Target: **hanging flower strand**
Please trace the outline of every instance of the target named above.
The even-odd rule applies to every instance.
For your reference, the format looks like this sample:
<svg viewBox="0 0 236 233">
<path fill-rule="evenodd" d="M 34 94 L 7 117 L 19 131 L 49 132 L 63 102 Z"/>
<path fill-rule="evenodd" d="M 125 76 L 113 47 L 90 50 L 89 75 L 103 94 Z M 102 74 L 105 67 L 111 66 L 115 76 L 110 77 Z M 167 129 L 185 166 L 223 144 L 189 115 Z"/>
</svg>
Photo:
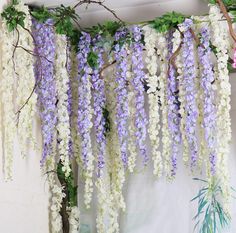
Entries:
<svg viewBox="0 0 236 233">
<path fill-rule="evenodd" d="M 103 112 L 105 108 L 105 89 L 104 78 L 100 76 L 100 70 L 102 67 L 104 62 L 102 56 L 103 52 L 102 48 L 97 46 L 96 43 L 99 39 L 99 37 L 94 39 L 95 46 L 94 44 L 93 48 L 93 52 L 98 54 L 98 66 L 93 69 L 93 73 L 91 77 L 92 85 L 93 89 L 94 115 L 94 125 L 96 133 L 96 137 L 98 153 L 97 162 L 98 176 L 100 176 L 101 169 L 104 167 L 105 161 L 106 144 L 106 140 L 105 133 L 106 135 L 105 123 L 105 119 L 103 113 Z"/>
<path fill-rule="evenodd" d="M 128 54 L 127 53 L 126 43 L 122 41 L 124 41 L 127 34 L 127 29 L 122 29 L 124 30 L 118 31 L 116 32 L 115 37 L 116 42 L 117 42 L 114 49 L 115 49 L 114 54 L 115 52 L 115 58 L 117 62 L 116 78 L 117 86 L 116 90 L 117 96 L 116 119 L 115 121 L 117 126 L 119 142 L 120 143 L 121 157 L 124 165 L 126 168 L 128 164 L 127 147 L 127 139 L 126 141 L 128 134 L 127 126 L 128 118 L 128 101 L 127 78 L 127 73 L 128 69 L 127 58 Z M 119 41 L 121 41 L 125 44 L 120 44 Z"/>
<path fill-rule="evenodd" d="M 70 174 L 71 170 L 70 165 L 70 156 L 69 158 L 70 150 L 70 146 L 69 144 L 71 139 L 70 128 L 70 121 L 68 109 L 69 101 L 68 91 L 69 89 L 69 77 L 67 71 L 66 63 L 67 41 L 65 36 L 56 35 L 55 41 L 56 43 L 56 48 L 55 71 L 55 76 L 57 92 L 57 113 L 58 121 L 56 126 L 58 134 L 58 152 L 60 156 L 60 160 L 62 164 L 62 169 L 67 178 Z"/>
<path fill-rule="evenodd" d="M 92 196 L 93 188 L 93 179 L 92 181 L 94 167 L 93 163 L 94 159 L 92 152 L 91 137 L 90 132 L 91 134 L 92 123 L 91 118 L 92 120 L 91 96 L 91 85 L 90 78 L 91 69 L 87 63 L 87 59 L 90 49 L 91 38 L 89 34 L 84 32 L 81 37 L 78 46 L 78 52 L 77 56 L 78 64 L 78 74 L 79 86 L 78 91 L 79 95 L 78 106 L 79 107 L 78 112 L 78 130 L 80 135 L 81 143 L 81 148 L 82 160 L 84 164 L 85 176 L 85 205 L 89 209 Z"/>
<path fill-rule="evenodd" d="M 170 134 L 172 139 L 171 146 L 171 160 L 172 166 L 171 173 L 171 177 L 173 177 L 176 175 L 177 163 L 177 158 L 179 151 L 179 147 L 181 140 L 180 126 L 180 122 L 179 107 L 180 105 L 178 97 L 178 81 L 176 75 L 176 71 L 172 64 L 169 64 L 169 67 L 168 72 L 169 70 L 167 82 L 168 82 L 167 94 L 168 102 L 168 123 Z M 173 42 L 179 42 L 178 39 L 177 32 L 173 33 L 171 33 L 169 40 L 168 46 L 169 52 L 169 60 L 176 48 L 173 48 Z"/>
<path fill-rule="evenodd" d="M 186 123 L 185 127 L 186 135 L 188 142 L 189 151 L 191 159 L 191 170 L 195 167 L 197 163 L 197 158 L 198 148 L 196 131 L 198 115 L 198 112 L 196 100 L 196 89 L 195 84 L 196 80 L 196 74 L 194 58 L 194 43 L 193 37 L 189 29 L 190 29 L 193 24 L 192 19 L 186 19 L 180 28 L 183 32 L 184 37 L 183 40 L 183 55 L 184 73 L 183 78 L 185 90 L 185 95 L 186 104 L 185 109 L 187 113 L 186 118 Z"/>
<path fill-rule="evenodd" d="M 36 81 L 38 85 L 36 91 L 38 95 L 38 105 L 41 110 L 40 115 L 42 127 L 43 145 L 43 153 L 41 161 L 42 166 L 45 162 L 46 158 L 51 155 L 53 148 L 53 144 L 55 141 L 56 132 L 55 131 L 57 120 L 57 113 L 56 104 L 57 100 L 56 85 L 54 77 L 54 70 L 55 48 L 55 35 L 53 29 L 50 25 L 52 25 L 52 20 L 48 20 L 45 24 L 38 23 L 37 21 L 33 20 L 33 30 L 35 41 L 35 47 L 36 53 L 39 56 L 36 61 L 35 66 L 35 73 Z M 43 58 L 47 56 L 47 59 Z"/>
<path fill-rule="evenodd" d="M 12 57 L 13 52 L 14 36 L 13 34 L 8 32 L 7 26 L 5 21 L 3 19 L 1 31 L 2 29 L 0 40 L 1 38 L 2 51 L 1 51 L 4 55 L 4 59 L 1 59 L 2 65 L 2 76 L 0 80 L 0 84 L 1 96 L 0 100 L 1 102 L 3 114 L 2 115 L 2 122 L 0 122 L 2 125 L 3 135 L 0 136 L 5 140 L 3 141 L 4 145 L 3 149 L 4 161 L 4 172 L 5 180 L 11 180 L 12 178 L 13 155 L 13 151 L 14 139 L 16 131 L 15 118 L 15 113 L 13 105 L 14 81 L 14 71 Z"/>
<path fill-rule="evenodd" d="M 131 30 L 133 35 L 134 42 L 132 44 L 132 49 L 133 51 L 131 61 L 132 59 L 132 71 L 134 76 L 132 80 L 132 83 L 135 91 L 136 103 L 135 125 L 137 129 L 135 133 L 137 139 L 137 145 L 140 151 L 141 156 L 143 157 L 143 161 L 144 165 L 146 165 L 148 161 L 147 150 L 145 141 L 147 132 L 146 131 L 146 127 L 148 122 L 144 106 L 144 85 L 143 83 L 145 79 L 145 74 L 143 70 L 144 66 L 142 56 L 143 58 L 143 49 L 144 47 L 141 41 L 142 36 L 142 32 L 140 27 L 138 26 L 133 26 Z"/>
<path fill-rule="evenodd" d="M 210 57 L 211 51 L 209 46 L 210 46 L 209 32 L 207 28 L 203 27 L 201 30 L 201 46 L 198 47 L 198 51 L 201 67 L 201 86 L 203 90 L 204 97 L 203 98 L 204 103 L 203 106 L 203 115 L 204 113 L 203 121 L 203 125 L 202 125 L 204 129 L 205 139 L 207 146 L 207 151 L 209 152 L 209 156 L 211 167 L 211 174 L 214 175 L 216 171 L 216 160 L 217 162 L 216 153 L 216 110 L 214 101 L 216 96 L 215 96 L 212 84 L 214 80 L 213 66 L 211 62 Z"/>
<path fill-rule="evenodd" d="M 19 47 L 15 51 L 15 66 L 17 74 L 17 78 L 16 103 L 17 108 L 18 126 L 18 137 L 22 155 L 26 156 L 28 152 L 30 146 L 36 149 L 36 140 L 33 135 L 33 121 L 36 111 L 37 94 L 34 92 L 31 96 L 26 105 L 25 102 L 30 95 L 35 86 L 34 69 L 33 71 L 34 61 L 34 57 L 23 49 Z M 27 31 L 20 27 L 18 30 L 20 35 L 18 45 L 30 51 L 33 51 L 33 40 L 31 36 Z M 31 31 L 32 22 L 28 7 L 21 2 L 16 8 L 26 14 L 25 23 L 25 28 Z M 22 107 L 25 103 L 25 105 L 22 109 Z"/>
<path fill-rule="evenodd" d="M 145 59 L 148 72 L 147 79 L 148 91 L 147 89 L 149 108 L 149 120 L 148 131 L 152 149 L 152 157 L 154 165 L 162 163 L 161 153 L 160 148 L 160 140 L 159 136 L 160 126 L 160 111 L 159 113 L 160 108 L 159 104 L 160 88 L 160 76 L 161 75 L 157 76 L 157 54 L 155 50 L 157 39 L 157 34 L 155 30 L 148 26 L 143 28 L 145 33 L 144 39 L 145 43 L 145 47 L 147 52 L 146 59 Z M 155 169 L 154 173 L 157 177 L 161 177 L 161 169 Z M 160 46 L 156 49 L 159 50 Z M 160 50 L 158 53 L 159 55 Z"/>
<path fill-rule="evenodd" d="M 228 51 L 230 43 L 229 40 L 229 35 L 226 28 L 222 26 L 220 20 L 222 16 L 218 7 L 214 5 L 210 5 L 209 19 L 210 19 L 212 30 L 212 34 L 211 38 L 212 44 L 216 47 L 217 51 L 216 55 L 217 59 L 217 63 L 216 66 L 217 72 L 215 76 L 217 87 L 217 141 L 218 145 L 217 150 L 217 162 L 216 166 L 220 176 L 221 184 L 222 189 L 225 200 L 225 209 L 228 213 L 228 203 L 230 195 L 229 176 L 228 172 L 226 169 L 229 153 L 229 144 L 231 140 L 231 131 L 230 108 L 230 104 L 231 86 L 229 80 L 229 74 L 227 66 L 229 56 Z"/>
<path fill-rule="evenodd" d="M 160 99 L 159 97 L 160 103 L 160 108 L 161 112 L 160 113 L 162 121 L 162 126 L 161 130 L 162 136 L 162 145 L 163 149 L 162 152 L 163 158 L 163 162 L 156 159 L 154 161 L 154 174 L 161 175 L 163 168 L 165 168 L 165 171 L 168 179 L 170 177 L 171 169 L 170 153 L 171 147 L 171 137 L 168 126 L 168 120 L 167 96 L 166 89 L 167 91 L 167 75 L 168 63 L 166 58 L 167 58 L 168 53 L 167 44 L 167 40 L 163 34 L 162 33 L 158 33 L 157 38 L 157 53 L 160 58 L 160 74 L 158 78 L 159 79 L 160 87 L 159 93 Z"/>
</svg>

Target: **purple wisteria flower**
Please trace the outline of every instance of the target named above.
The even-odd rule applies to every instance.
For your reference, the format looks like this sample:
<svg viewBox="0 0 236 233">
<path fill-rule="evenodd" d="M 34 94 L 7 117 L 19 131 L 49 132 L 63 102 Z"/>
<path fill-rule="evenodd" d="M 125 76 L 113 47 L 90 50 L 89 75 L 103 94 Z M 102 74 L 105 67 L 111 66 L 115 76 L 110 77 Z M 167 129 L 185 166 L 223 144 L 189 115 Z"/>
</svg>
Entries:
<svg viewBox="0 0 236 233">
<path fill-rule="evenodd" d="M 146 129 L 148 121 L 147 122 L 147 117 L 144 106 L 144 87 L 143 82 L 145 79 L 145 74 L 143 70 L 144 68 L 143 54 L 143 50 L 144 46 L 141 41 L 142 36 L 142 32 L 140 27 L 138 26 L 132 26 L 131 30 L 133 37 L 134 42 L 132 44 L 132 71 L 134 78 L 133 76 L 132 83 L 135 91 L 136 105 L 135 122 L 136 130 L 135 135 L 137 139 L 137 142 L 136 142 L 141 154 L 143 157 L 143 161 L 145 165 L 147 164 L 148 160 L 148 159 L 145 140 L 146 140 L 147 131 Z"/>
<path fill-rule="evenodd" d="M 86 167 L 88 161 L 88 157 L 90 153 L 91 149 L 91 143 L 90 130 L 92 126 L 91 117 L 91 101 L 90 94 L 91 90 L 89 77 L 91 70 L 87 62 L 87 58 L 89 54 L 90 50 L 91 38 L 89 34 L 85 32 L 83 32 L 78 45 L 78 51 L 77 55 L 78 63 L 78 76 L 79 84 L 78 91 L 79 95 L 78 106 L 78 130 L 80 134 L 81 138 L 81 147 L 82 159 Z"/>
<path fill-rule="evenodd" d="M 127 141 L 128 131 L 127 127 L 128 119 L 128 99 L 127 80 L 128 82 L 127 75 L 128 68 L 127 59 L 127 55 L 128 57 L 127 51 L 126 44 L 122 44 L 118 42 L 123 41 L 124 41 L 128 32 L 126 28 L 116 32 L 115 37 L 116 42 L 117 42 L 114 48 L 115 58 L 117 62 L 116 69 L 116 80 L 117 86 L 116 91 L 117 99 L 116 116 L 116 120 L 115 122 L 117 126 L 119 142 L 120 144 L 121 156 L 124 166 L 127 167 L 128 160 L 127 153 Z"/>
<path fill-rule="evenodd" d="M 55 135 L 55 126 L 57 121 L 56 108 L 57 97 L 56 93 L 56 86 L 54 76 L 54 70 L 55 48 L 55 36 L 54 31 L 52 26 L 53 24 L 52 20 L 48 20 L 44 25 L 40 23 L 33 19 L 33 33 L 35 40 L 35 52 L 38 56 L 34 67 L 37 86 L 36 91 L 38 95 L 38 104 L 41 110 L 40 112 L 40 116 L 42 124 L 43 148 L 43 153 L 41 163 L 43 165 L 47 157 L 52 154 L 53 150 L 53 144 L 56 140 Z"/>
<path fill-rule="evenodd" d="M 190 28 L 193 23 L 191 19 L 186 19 L 183 24 L 184 30 L 183 35 L 184 33 L 183 44 L 183 64 L 184 70 L 183 79 L 185 91 L 186 107 L 185 105 L 186 117 L 186 128 L 185 126 L 187 140 L 188 140 L 189 147 L 191 158 L 191 168 L 195 167 L 197 162 L 197 155 L 198 151 L 197 136 L 196 129 L 198 117 L 198 111 L 196 98 L 197 94 L 196 86 L 195 85 L 196 73 L 194 59 L 194 48 L 193 37 Z"/>
<path fill-rule="evenodd" d="M 66 57 L 67 55 L 66 67 L 69 78 L 68 89 L 67 93 L 68 97 L 68 106 L 67 108 L 70 120 L 70 128 L 74 127 L 73 126 L 73 115 L 72 100 L 73 102 L 72 93 L 72 88 L 71 71 L 71 59 L 70 55 L 71 51 L 71 46 L 69 40 L 69 38 L 67 38 L 67 44 Z M 72 157 L 73 153 L 73 143 L 71 135 L 70 135 L 69 144 L 69 154 L 70 158 Z M 69 133 L 71 134 L 71 132 Z"/>
<path fill-rule="evenodd" d="M 215 95 L 213 90 L 212 83 L 214 79 L 213 67 L 210 56 L 211 54 L 210 43 L 209 32 L 207 28 L 203 27 L 201 30 L 201 46 L 198 47 L 198 51 L 201 68 L 201 86 L 204 94 L 203 99 L 204 100 L 203 111 L 204 117 L 202 126 L 205 130 L 205 139 L 208 147 L 210 163 L 211 163 L 211 172 L 213 176 L 216 171 L 216 142 L 216 121 L 217 119 L 216 108 L 214 104 Z"/>
<path fill-rule="evenodd" d="M 171 143 L 171 164 L 172 162 L 171 176 L 175 176 L 176 175 L 177 165 L 177 157 L 179 153 L 179 146 L 181 141 L 180 124 L 180 118 L 179 109 L 180 105 L 178 97 L 178 81 L 176 75 L 176 71 L 172 64 L 169 64 L 167 84 L 167 91 L 168 113 L 168 124 L 172 142 Z M 173 53 L 173 45 L 172 41 L 173 37 L 173 32 L 169 32 L 168 39 L 167 37 L 168 45 L 168 60 L 170 59 Z"/>
<path fill-rule="evenodd" d="M 93 53 L 94 51 L 98 56 L 98 66 L 93 69 L 92 81 L 94 106 L 94 125 L 96 133 L 96 137 L 98 152 L 97 164 L 98 172 L 98 176 L 100 176 L 100 172 L 102 168 L 103 168 L 105 163 L 106 141 L 105 132 L 106 134 L 105 123 L 105 119 L 103 113 L 105 106 L 106 97 L 105 96 L 105 85 L 104 80 L 100 75 L 100 70 L 102 67 L 104 63 L 103 58 L 103 49 L 95 44 L 100 40 L 100 36 L 96 36 L 98 37 L 94 39 Z"/>
</svg>

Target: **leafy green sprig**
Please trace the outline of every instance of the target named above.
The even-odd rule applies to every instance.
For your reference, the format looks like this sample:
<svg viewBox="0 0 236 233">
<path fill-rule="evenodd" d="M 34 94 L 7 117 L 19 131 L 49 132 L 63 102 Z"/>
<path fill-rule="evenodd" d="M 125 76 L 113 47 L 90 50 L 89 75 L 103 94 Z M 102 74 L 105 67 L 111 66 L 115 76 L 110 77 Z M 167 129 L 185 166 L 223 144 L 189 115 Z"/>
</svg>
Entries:
<svg viewBox="0 0 236 233">
<path fill-rule="evenodd" d="M 70 37 L 73 35 L 74 25 L 74 23 L 78 23 L 79 18 L 80 19 L 79 15 L 75 12 L 75 9 L 70 7 L 70 6 L 67 7 L 62 4 L 58 7 L 51 9 L 45 8 L 44 6 L 37 8 L 31 10 L 31 15 L 37 20 L 42 23 L 45 23 L 48 19 L 52 19 L 55 27 L 56 33 L 66 35 Z"/>
<path fill-rule="evenodd" d="M 191 201 L 193 201 L 197 200 L 198 202 L 198 207 L 197 214 L 192 218 L 196 221 L 195 230 L 198 226 L 199 228 L 199 233 L 220 233 L 222 228 L 223 229 L 228 226 L 231 220 L 229 214 L 225 212 L 224 208 L 221 201 L 223 195 L 222 194 L 222 189 L 220 185 L 220 181 L 215 178 L 212 178 L 211 182 L 209 184 L 206 180 L 195 178 L 193 179 L 204 183 L 205 185 Z"/>
<path fill-rule="evenodd" d="M 165 14 L 160 17 L 158 17 L 154 20 L 149 22 L 151 23 L 150 24 L 155 30 L 156 28 L 157 32 L 163 33 L 168 31 L 173 28 L 177 28 L 178 24 L 180 24 L 184 22 L 185 18 L 187 18 L 188 17 L 180 13 L 174 12 L 169 12 Z"/>
<path fill-rule="evenodd" d="M 25 17 L 26 19 L 26 14 L 24 12 L 20 11 L 17 10 L 16 7 L 19 3 L 18 0 L 12 0 L 11 4 L 1 13 L 1 17 L 6 20 L 6 22 L 9 32 L 13 31 L 18 28 L 17 27 L 18 25 L 24 28 L 25 24 L 24 23 Z"/>
</svg>

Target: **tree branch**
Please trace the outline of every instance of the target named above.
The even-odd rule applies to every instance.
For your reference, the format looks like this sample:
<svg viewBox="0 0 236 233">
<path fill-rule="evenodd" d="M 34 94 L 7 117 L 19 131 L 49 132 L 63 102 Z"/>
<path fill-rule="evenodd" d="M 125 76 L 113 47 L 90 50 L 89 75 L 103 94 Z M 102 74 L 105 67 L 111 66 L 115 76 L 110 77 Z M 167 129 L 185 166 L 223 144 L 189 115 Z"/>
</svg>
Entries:
<svg viewBox="0 0 236 233">
<path fill-rule="evenodd" d="M 218 4 L 223 14 L 227 21 L 229 29 L 230 34 L 234 41 L 236 42 L 236 35 L 233 28 L 233 24 L 231 19 L 227 11 L 227 9 L 224 4 L 222 0 L 216 0 L 216 1 Z"/>
<path fill-rule="evenodd" d="M 115 18 L 124 24 L 126 23 L 122 20 L 122 19 L 118 17 L 114 10 L 113 10 L 109 8 L 105 5 L 104 6 L 103 1 L 89 0 L 81 0 L 83 1 L 79 1 L 73 8 L 74 9 L 84 4 L 97 4 L 101 6 L 106 10 L 110 12 Z"/>
</svg>

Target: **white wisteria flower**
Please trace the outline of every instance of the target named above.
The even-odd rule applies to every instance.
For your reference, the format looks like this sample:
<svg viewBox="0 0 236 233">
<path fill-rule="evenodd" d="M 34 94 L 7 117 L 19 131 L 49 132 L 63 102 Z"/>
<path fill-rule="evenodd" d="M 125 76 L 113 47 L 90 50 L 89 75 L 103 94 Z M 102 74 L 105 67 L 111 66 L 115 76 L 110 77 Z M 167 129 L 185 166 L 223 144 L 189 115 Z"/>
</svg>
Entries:
<svg viewBox="0 0 236 233">
<path fill-rule="evenodd" d="M 119 232 L 119 214 L 120 210 L 125 211 L 126 207 L 123 194 L 122 192 L 125 180 L 125 172 L 123 164 L 121 158 L 121 154 L 119 141 L 117 132 L 115 124 L 116 114 L 114 110 L 116 106 L 116 95 L 115 97 L 114 92 L 116 85 L 114 81 L 114 77 L 110 74 L 115 73 L 109 68 L 107 78 L 105 79 L 106 89 L 106 95 L 107 103 L 110 119 L 111 127 L 110 125 L 111 130 L 108 135 L 107 148 L 109 159 L 109 165 L 108 170 L 111 179 L 109 183 L 110 183 L 110 192 L 108 192 L 107 202 L 109 219 L 109 225 L 107 229 L 107 233 Z"/>
<path fill-rule="evenodd" d="M 63 172 L 65 172 L 65 176 L 68 177 L 71 171 L 70 165 L 69 150 L 69 142 L 71 137 L 70 128 L 70 122 L 68 110 L 68 96 L 69 82 L 69 78 L 66 65 L 67 57 L 67 44 L 66 37 L 61 35 L 56 35 L 56 46 L 55 69 L 55 76 L 57 92 L 58 103 L 57 104 L 57 111 L 58 119 L 57 126 L 59 144 L 58 145 L 58 151 L 60 155 L 60 159 L 63 167 L 62 168 Z"/>
<path fill-rule="evenodd" d="M 12 55 L 14 50 L 13 45 L 17 38 L 15 34 L 11 32 L 11 33 L 8 32 L 8 28 L 5 21 L 3 19 L 2 23 L 0 39 L 1 39 L 0 43 L 2 47 L 0 52 L 5 56 L 1 56 L 2 70 L 0 81 L 0 89 L 1 97 L 0 99 L 2 107 L 2 126 L 1 128 L 3 132 L 1 132 L 3 136 L 3 142 L 4 148 L 3 146 L 4 164 L 4 174 L 6 180 L 11 180 L 12 178 L 13 155 L 13 151 L 14 141 L 16 134 L 16 117 L 14 107 L 15 80 L 15 75 Z"/>
<path fill-rule="evenodd" d="M 167 98 L 166 94 L 167 86 L 167 71 L 168 67 L 167 56 L 168 52 L 167 47 L 167 43 L 166 39 L 164 35 L 160 33 L 158 33 L 157 38 L 157 53 L 160 58 L 160 75 L 159 80 L 160 94 L 159 92 L 161 106 L 160 109 L 161 110 L 162 126 L 161 133 L 162 131 L 162 144 L 163 152 L 162 150 L 163 160 L 163 165 L 159 163 L 160 164 L 154 164 L 154 173 L 158 173 L 164 164 L 166 175 L 167 173 L 167 177 L 170 175 L 171 171 L 170 151 L 171 147 L 171 142 L 168 124 L 168 115 Z M 156 172 L 155 171 L 156 168 Z"/>
<path fill-rule="evenodd" d="M 48 179 L 47 179 L 50 191 L 51 196 L 50 201 L 50 217 L 51 229 L 53 233 L 60 233 L 62 229 L 62 219 L 60 213 L 63 198 L 65 197 L 65 193 L 63 192 L 63 188 L 59 183 L 57 179 L 54 171 L 56 170 L 56 166 L 55 157 L 53 156 L 49 156 L 51 157 L 48 157 L 44 166 L 45 171 L 47 175 Z M 55 154 L 55 149 L 54 152 Z"/>
<path fill-rule="evenodd" d="M 35 92 L 31 93 L 34 89 L 35 84 L 34 69 L 34 56 L 30 53 L 34 53 L 33 40 L 31 36 L 26 30 L 19 26 L 19 35 L 18 48 L 16 48 L 14 57 L 15 59 L 15 66 L 17 77 L 17 82 L 16 107 L 16 111 L 19 111 L 18 120 L 18 137 L 21 149 L 23 156 L 27 154 L 28 147 L 30 146 L 36 149 L 37 147 L 36 139 L 33 135 L 33 120 L 36 112 L 36 108 L 37 96 Z M 26 17 L 24 22 L 25 24 L 25 28 L 29 30 L 31 29 L 32 21 L 29 11 L 28 7 L 22 3 L 17 4 L 17 9 L 25 13 Z M 26 50 L 30 52 L 26 52 Z"/>
<path fill-rule="evenodd" d="M 212 43 L 216 48 L 217 63 L 216 66 L 217 71 L 215 77 L 217 85 L 218 98 L 217 111 L 217 140 L 218 144 L 217 151 L 217 172 L 222 184 L 223 193 L 226 200 L 225 205 L 226 210 L 228 210 L 228 201 L 230 194 L 229 179 L 229 175 L 227 169 L 229 150 L 230 149 L 229 144 L 231 140 L 231 131 L 230 108 L 230 103 L 231 87 L 229 81 L 229 74 L 227 66 L 228 59 L 229 57 L 228 53 L 229 43 L 229 34 L 226 27 L 221 24 L 224 23 L 220 21 L 222 15 L 218 6 L 216 5 L 210 5 L 210 9 L 209 16 L 210 21 L 212 30 L 212 35 L 211 37 Z"/>
<path fill-rule="evenodd" d="M 79 221 L 80 217 L 80 212 L 78 207 L 76 206 L 75 206 L 71 208 L 70 213 L 69 219 L 70 227 L 70 233 L 77 233 L 79 232 L 80 220 Z"/>
<path fill-rule="evenodd" d="M 157 57 L 157 53 L 161 57 L 161 52 L 162 46 L 157 43 L 158 36 L 155 30 L 148 26 L 147 26 L 142 29 L 144 29 L 145 37 L 144 36 L 146 50 L 147 52 L 145 61 L 146 61 L 148 71 L 147 78 L 148 92 L 147 90 L 148 95 L 149 111 L 149 125 L 148 131 L 152 149 L 152 158 L 154 162 L 154 174 L 159 178 L 162 174 L 162 160 L 160 148 L 160 137 L 159 133 L 161 128 L 160 123 L 160 113 L 159 100 L 159 96 L 163 95 L 163 89 L 161 89 L 163 75 L 162 71 L 158 77 L 157 74 L 158 68 Z M 157 47 L 158 52 L 156 53 L 155 48 Z M 162 67 L 165 64 L 161 64 Z"/>
</svg>

